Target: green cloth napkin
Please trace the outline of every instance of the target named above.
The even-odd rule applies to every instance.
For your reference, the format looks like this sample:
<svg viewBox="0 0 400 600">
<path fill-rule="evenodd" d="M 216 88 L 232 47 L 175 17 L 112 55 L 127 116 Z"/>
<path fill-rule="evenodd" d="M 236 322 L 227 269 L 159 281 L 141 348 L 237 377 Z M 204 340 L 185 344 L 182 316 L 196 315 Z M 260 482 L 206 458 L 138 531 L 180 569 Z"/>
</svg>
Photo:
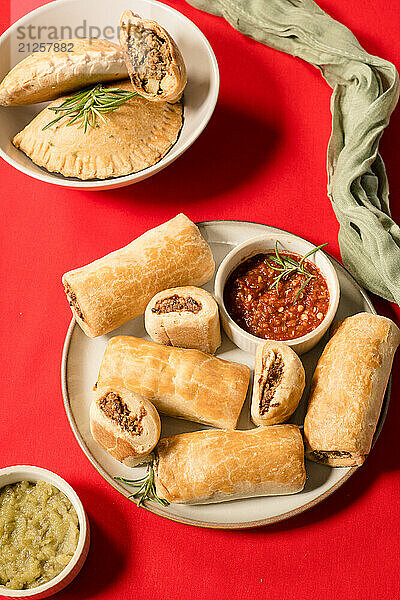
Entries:
<svg viewBox="0 0 400 600">
<path fill-rule="evenodd" d="M 349 29 L 326 14 L 311 0 L 188 0 L 193 6 L 223 17 L 235 28 L 246 35 L 271 47 L 299 57 L 320 69 L 324 78 L 333 89 L 331 104 L 332 116 L 332 132 L 328 147 L 327 167 L 328 171 L 328 193 L 340 226 L 339 241 L 343 262 L 361 284 L 378 295 L 400 304 L 400 227 L 391 219 L 388 195 L 388 183 L 384 164 L 378 152 L 379 141 L 398 99 L 399 91 L 398 73 L 392 63 L 366 53 Z"/>
</svg>

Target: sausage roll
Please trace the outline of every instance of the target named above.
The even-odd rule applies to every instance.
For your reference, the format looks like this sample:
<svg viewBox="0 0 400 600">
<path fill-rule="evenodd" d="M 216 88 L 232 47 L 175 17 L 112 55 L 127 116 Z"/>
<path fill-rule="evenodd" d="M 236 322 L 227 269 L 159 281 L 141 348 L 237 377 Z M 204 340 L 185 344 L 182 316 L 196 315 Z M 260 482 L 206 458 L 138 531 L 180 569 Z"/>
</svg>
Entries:
<svg viewBox="0 0 400 600">
<path fill-rule="evenodd" d="M 298 405 L 305 387 L 305 372 L 300 359 L 294 351 L 283 342 L 268 340 L 257 347 L 251 410 L 252 421 L 257 425 L 271 425 L 285 422 L 294 412 Z"/>
<path fill-rule="evenodd" d="M 331 466 L 350 466 L 361 465 L 370 451 L 396 349 L 400 342 L 400 330 L 391 320 L 384 317 L 367 313 L 360 313 L 345 319 L 338 327 L 325 348 L 319 360 L 312 380 L 309 403 L 304 425 L 307 457 L 314 461 Z"/>
<path fill-rule="evenodd" d="M 96 387 L 100 388 L 109 385 L 121 386 L 152 402 L 160 413 L 221 428 L 232 429 L 236 427 L 246 395 L 250 374 L 249 368 L 244 365 L 223 360 L 196 350 L 176 348 L 157 344 L 143 339 L 129 336 L 115 336 L 109 341 L 102 361 Z"/>
<path fill-rule="evenodd" d="M 211 250 L 195 225 L 182 213 L 167 222 L 148 231 L 125 247 L 82 267 L 66 273 L 62 278 L 68 300 L 75 318 L 85 333 L 90 337 L 97 337 L 114 329 L 143 313 L 148 303 L 157 292 L 176 285 L 202 285 L 212 277 L 215 266 Z"/>
<path fill-rule="evenodd" d="M 184 61 L 179 49 L 167 31 L 156 22 L 148 19 L 143 19 L 129 10 L 125 10 L 121 17 L 119 39 L 134 90 L 148 100 L 174 102 L 180 99 L 187 82 L 187 75 Z"/>
<path fill-rule="evenodd" d="M 145 323 L 146 331 L 154 341 L 166 345 L 170 345 L 183 348 L 193 348 L 209 354 L 214 354 L 221 342 L 218 306 L 211 294 L 205 290 L 194 286 L 186 286 L 162 291 L 155 295 L 148 305 L 145 312 Z"/>
<path fill-rule="evenodd" d="M 305 484 L 306 478 L 303 441 L 298 427 L 294 425 L 279 425 L 242 431 L 231 431 L 211 430 L 186 433 L 161 439 L 156 449 L 154 465 L 156 490 L 158 496 L 174 503 L 189 504 L 211 503 L 249 497 L 293 494 L 301 491 Z"/>
<path fill-rule="evenodd" d="M 134 466 L 143 462 L 154 448 L 159 440 L 161 429 L 160 418 L 157 411 L 151 402 L 140 398 L 135 394 L 125 389 L 115 386 L 96 389 L 90 408 L 90 425 L 91 433 L 95 441 L 117 460 L 129 466 Z"/>
</svg>

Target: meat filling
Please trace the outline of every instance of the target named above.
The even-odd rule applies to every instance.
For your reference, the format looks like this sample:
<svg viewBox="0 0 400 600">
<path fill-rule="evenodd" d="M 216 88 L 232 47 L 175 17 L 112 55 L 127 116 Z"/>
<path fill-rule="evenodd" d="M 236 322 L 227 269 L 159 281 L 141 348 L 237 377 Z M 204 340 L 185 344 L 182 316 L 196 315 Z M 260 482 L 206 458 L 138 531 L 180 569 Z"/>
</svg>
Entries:
<svg viewBox="0 0 400 600">
<path fill-rule="evenodd" d="M 85 321 L 84 316 L 80 307 L 78 303 L 76 295 L 68 284 L 65 286 L 65 290 L 69 303 L 69 304 L 73 309 L 78 317 L 83 321 Z"/>
<path fill-rule="evenodd" d="M 133 435 L 139 435 L 143 433 L 143 427 L 141 423 L 143 418 L 146 414 L 146 409 L 142 406 L 138 415 L 133 415 L 128 407 L 119 395 L 113 392 L 109 392 L 97 402 L 103 413 L 109 418 L 115 422 L 125 431 Z"/>
<path fill-rule="evenodd" d="M 202 304 L 190 296 L 186 297 L 182 297 L 177 294 L 172 295 L 172 296 L 158 300 L 155 304 L 151 311 L 156 314 L 163 314 L 173 312 L 180 312 L 185 311 L 197 314 L 202 308 Z"/>
<path fill-rule="evenodd" d="M 326 462 L 331 458 L 346 458 L 351 456 L 351 453 L 346 451 L 313 451 L 313 456 L 322 462 Z"/>
<path fill-rule="evenodd" d="M 270 355 L 263 357 L 262 368 L 262 373 L 259 379 L 259 409 L 260 415 L 266 414 L 272 406 L 276 406 L 276 404 L 271 404 L 276 390 L 282 380 L 284 369 L 284 363 L 282 357 L 279 353 L 275 353 L 271 363 L 267 368 L 266 362 Z"/>
<path fill-rule="evenodd" d="M 134 76 L 136 84 L 140 86 L 145 92 L 160 95 L 164 90 L 163 85 L 168 81 L 168 66 L 171 60 L 168 44 L 166 40 L 160 37 L 153 31 L 142 26 L 131 24 L 129 30 L 128 49 L 132 63 L 136 67 L 136 72 Z"/>
</svg>

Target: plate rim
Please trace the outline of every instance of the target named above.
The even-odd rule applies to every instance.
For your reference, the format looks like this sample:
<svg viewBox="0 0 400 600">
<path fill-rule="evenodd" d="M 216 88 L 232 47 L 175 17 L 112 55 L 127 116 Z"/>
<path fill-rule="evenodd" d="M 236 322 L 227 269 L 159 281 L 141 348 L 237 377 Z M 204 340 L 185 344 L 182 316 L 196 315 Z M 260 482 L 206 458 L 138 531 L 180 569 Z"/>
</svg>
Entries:
<svg viewBox="0 0 400 600">
<path fill-rule="evenodd" d="M 339 489 L 360 467 L 356 466 L 349 468 L 348 472 L 330 488 L 316 498 L 299 507 L 281 514 L 253 521 L 241 522 L 220 523 L 204 521 L 170 515 L 164 512 L 156 505 L 142 504 L 141 508 L 168 520 L 179 523 L 207 529 L 223 529 L 232 530 L 257 528 L 288 520 L 310 509 L 323 501 Z M 81 434 L 72 413 L 69 397 L 67 379 L 67 372 L 68 358 L 72 334 L 77 324 L 72 316 L 66 335 L 62 351 L 61 370 L 61 383 L 64 407 L 69 424 L 76 440 L 87 458 L 102 478 L 124 497 L 137 505 L 137 501 L 129 498 L 129 491 L 112 479 L 101 465 L 92 455 Z M 259 225 L 285 233 L 291 233 L 284 229 L 263 223 L 252 221 L 229 219 L 203 221 L 196 222 L 196 226 L 203 226 L 230 223 L 253 225 Z M 391 394 L 391 375 L 387 387 L 378 423 L 374 436 L 373 447 L 379 437 L 383 427 L 389 407 Z M 361 294 L 371 310 L 371 314 L 378 314 L 367 292 L 355 279 L 344 265 L 337 259 L 326 252 L 330 260 L 342 268 L 359 289 Z M 306 239 L 296 234 L 292 234 L 301 239 Z"/>
<path fill-rule="evenodd" d="M 176 141 L 167 153 L 160 161 L 153 165 L 135 173 L 113 178 L 100 179 L 81 181 L 66 177 L 54 177 L 57 173 L 44 171 L 43 173 L 34 171 L 17 162 L 0 147 L 0 157 L 13 168 L 36 180 L 66 188 L 91 191 L 104 191 L 138 183 L 158 173 L 170 165 L 187 151 L 203 132 L 207 126 L 215 110 L 219 95 L 220 81 L 219 66 L 213 49 L 210 42 L 200 28 L 188 17 L 178 10 L 158 0 L 142 0 L 150 5 L 161 6 L 168 12 L 176 13 L 195 28 L 199 33 L 208 53 L 210 59 L 215 89 L 210 101 L 210 106 L 202 122 L 183 145 L 178 154 L 174 156 L 173 151 L 184 126 L 185 116 L 183 112 L 183 124 Z M 9 26 L 0 36 L 0 47 L 23 22 L 29 15 L 44 12 L 53 4 L 68 4 L 72 0 L 53 0 L 46 4 L 31 10 Z M 160 165 L 165 157 L 165 164 Z"/>
</svg>

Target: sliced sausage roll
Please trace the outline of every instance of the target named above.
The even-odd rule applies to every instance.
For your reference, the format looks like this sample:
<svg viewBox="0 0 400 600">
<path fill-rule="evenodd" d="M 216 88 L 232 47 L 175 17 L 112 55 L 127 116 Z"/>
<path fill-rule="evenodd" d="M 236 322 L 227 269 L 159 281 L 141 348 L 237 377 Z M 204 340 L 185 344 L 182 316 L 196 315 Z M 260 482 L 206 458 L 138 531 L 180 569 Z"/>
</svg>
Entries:
<svg viewBox="0 0 400 600">
<path fill-rule="evenodd" d="M 290 347 L 281 342 L 269 340 L 258 346 L 256 356 L 251 411 L 252 420 L 257 425 L 271 425 L 285 422 L 294 412 L 298 405 L 305 387 L 305 372 L 300 359 Z"/>
<path fill-rule="evenodd" d="M 155 295 L 148 305 L 145 312 L 145 329 L 153 340 L 161 344 L 184 348 L 193 348 L 212 355 L 220 345 L 221 341 L 218 306 L 211 294 L 205 290 L 194 286 L 186 286 L 165 290 Z"/>
<path fill-rule="evenodd" d="M 149 455 L 159 441 L 161 429 L 160 418 L 157 411 L 151 402 L 140 398 L 136 394 L 118 386 L 109 386 L 96 389 L 90 409 L 90 427 L 93 438 L 101 446 L 114 458 L 128 466 L 134 466 L 145 461 L 145 457 Z"/>
</svg>

